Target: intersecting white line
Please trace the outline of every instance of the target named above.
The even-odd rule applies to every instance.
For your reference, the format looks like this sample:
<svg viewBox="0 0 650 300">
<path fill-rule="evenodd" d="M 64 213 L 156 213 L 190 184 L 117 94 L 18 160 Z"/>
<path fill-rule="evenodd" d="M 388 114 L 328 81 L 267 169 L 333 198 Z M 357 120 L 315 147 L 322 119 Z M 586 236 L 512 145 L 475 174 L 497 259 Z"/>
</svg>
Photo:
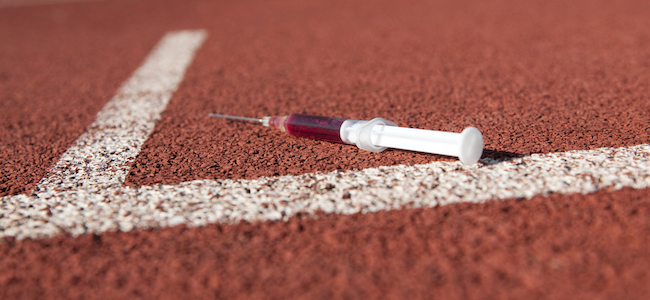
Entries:
<svg viewBox="0 0 650 300">
<path fill-rule="evenodd" d="M 182 79 L 197 50 L 206 38 L 206 32 L 200 31 L 180 31 L 167 33 L 145 61 L 123 85 L 114 96 L 97 115 L 96 119 L 77 140 L 75 144 L 65 152 L 53 168 L 49 176 L 42 179 L 36 187 L 36 192 L 56 189 L 61 190 L 82 189 L 99 189 L 122 186 L 129 169 L 128 164 L 133 161 L 140 151 L 142 144 L 145 142 Z"/>
<path fill-rule="evenodd" d="M 347 172 L 315 173 L 293 176 L 266 177 L 253 180 L 204 180 L 187 182 L 176 185 L 141 186 L 136 188 L 112 187 L 105 189 L 81 189 L 61 191 L 54 187 L 32 196 L 21 195 L 1 198 L 0 211 L 0 237 L 11 236 L 18 238 L 42 238 L 65 232 L 75 235 L 116 230 L 125 231 L 183 224 L 198 226 L 214 223 L 231 223 L 244 220 L 253 221 L 283 220 L 301 214 L 313 214 L 318 211 L 341 214 L 363 213 L 411 207 L 430 207 L 461 202 L 481 202 L 498 199 L 525 198 L 552 193 L 591 193 L 600 189 L 641 188 L 650 188 L 650 145 L 645 144 L 640 146 L 533 155 L 508 161 L 485 159 L 471 166 L 465 166 L 458 162 L 434 162 L 422 165 L 381 167 Z"/>
<path fill-rule="evenodd" d="M 124 84 L 117 94 L 99 113 L 96 120 L 56 164 L 50 175 L 42 180 L 32 195 L 7 196 L 0 198 L 0 237 L 42 238 L 64 233 L 76 235 L 114 230 L 124 231 L 182 224 L 197 226 L 215 223 L 262 220 L 284 220 L 300 214 L 313 214 L 318 211 L 342 214 L 364 213 L 409 207 L 429 207 L 461 202 L 480 202 L 497 199 L 525 198 L 552 193 L 590 193 L 604 188 L 619 189 L 625 187 L 650 188 L 650 145 L 544 154 L 502 161 L 485 159 L 469 167 L 457 162 L 432 162 L 424 165 L 383 167 L 352 171 L 268 177 L 251 180 L 201 180 L 172 185 L 143 186 L 135 188 L 122 186 L 130 162 L 134 159 L 180 82 L 187 67 L 206 36 L 203 31 L 180 31 L 167 34 L 141 67 Z"/>
</svg>

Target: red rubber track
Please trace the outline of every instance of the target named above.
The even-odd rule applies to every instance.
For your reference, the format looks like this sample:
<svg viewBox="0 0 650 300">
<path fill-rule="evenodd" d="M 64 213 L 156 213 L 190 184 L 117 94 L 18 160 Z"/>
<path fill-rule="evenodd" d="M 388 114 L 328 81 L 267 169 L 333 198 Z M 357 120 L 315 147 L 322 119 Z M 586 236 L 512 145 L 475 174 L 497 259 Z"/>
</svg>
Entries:
<svg viewBox="0 0 650 300">
<path fill-rule="evenodd" d="M 296 138 L 250 124 L 208 118 L 209 112 L 255 117 L 301 113 L 356 119 L 384 117 L 405 126 L 459 132 L 468 125 L 482 129 L 486 143 L 485 158 L 645 144 L 650 140 L 650 9 L 649 1 L 310 1 L 140 1 L 114 0 L 34 6 L 0 7 L 0 196 L 29 193 L 143 60 L 166 32 L 184 29 L 205 29 L 209 35 L 155 129 L 132 166 L 126 183 L 135 186 L 203 179 L 245 178 L 420 163 L 451 158 L 394 150 L 372 155 L 352 147 Z M 34 241 L 0 240 L 0 298 L 178 298 L 184 295 L 232 298 L 531 298 L 645 298 L 649 297 L 650 234 L 647 190 L 627 190 L 583 195 L 537 197 L 529 201 L 508 201 L 348 216 L 333 215 L 275 223 L 219 225 L 188 229 L 182 226 L 157 230 L 75 237 L 63 236 Z"/>
<path fill-rule="evenodd" d="M 642 1 L 619 4 L 575 2 L 520 3 L 516 1 L 410 3 L 404 4 L 355 2 L 351 3 L 247 2 L 238 4 L 214 2 L 160 2 L 103 1 L 86 3 L 2 9 L 0 36 L 4 42 L 2 50 L 1 157 L 3 167 L 0 195 L 27 193 L 71 144 L 165 32 L 172 30 L 206 28 L 209 37 L 126 179 L 129 185 L 172 183 L 209 178 L 250 178 L 320 171 L 359 169 L 384 165 L 424 163 L 445 157 L 400 151 L 369 155 L 353 147 L 289 137 L 254 125 L 229 122 L 208 117 L 207 111 L 255 117 L 299 113 L 361 119 L 382 116 L 405 126 L 461 132 L 466 126 L 476 126 L 484 132 L 487 156 L 497 157 L 522 154 L 636 145 L 650 141 L 649 64 L 650 28 L 647 4 Z"/>
<path fill-rule="evenodd" d="M 37 299 L 52 298 L 120 299 L 127 298 L 174 299 L 189 297 L 203 298 L 308 299 L 379 298 L 402 299 L 406 298 L 483 299 L 509 298 L 526 299 L 647 299 L 650 295 L 650 199 L 647 190 L 626 190 L 616 192 L 605 191 L 590 195 L 539 197 L 525 201 L 496 201 L 480 205 L 460 204 L 424 210 L 405 210 L 363 215 L 337 216 L 333 215 L 279 222 L 193 228 L 177 227 L 151 231 L 124 233 L 107 233 L 100 236 L 62 237 L 37 241 L 10 242 L 0 245 L 0 291 L 4 299 L 27 298 Z"/>
</svg>

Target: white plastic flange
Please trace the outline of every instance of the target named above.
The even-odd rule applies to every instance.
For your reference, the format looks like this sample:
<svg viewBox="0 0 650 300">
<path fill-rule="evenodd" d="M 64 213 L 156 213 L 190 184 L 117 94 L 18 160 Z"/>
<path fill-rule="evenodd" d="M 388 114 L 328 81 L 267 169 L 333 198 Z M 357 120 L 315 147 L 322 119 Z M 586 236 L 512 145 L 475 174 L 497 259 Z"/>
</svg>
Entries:
<svg viewBox="0 0 650 300">
<path fill-rule="evenodd" d="M 373 132 L 376 128 L 376 126 L 392 126 L 397 127 L 397 124 L 394 122 L 386 119 L 380 118 L 375 118 L 363 124 L 361 124 L 357 131 L 358 135 L 358 138 L 355 144 L 361 149 L 377 153 L 383 151 L 389 147 L 378 146 L 373 143 L 372 138 Z"/>
<path fill-rule="evenodd" d="M 361 149 L 377 153 L 383 151 L 389 147 L 386 146 L 378 146 L 373 141 L 373 135 L 376 135 L 375 131 L 377 127 L 389 126 L 397 127 L 396 122 L 381 118 L 375 118 L 369 121 L 354 120 L 348 119 L 342 125 L 340 131 L 341 138 L 344 143 L 355 145 Z"/>
</svg>

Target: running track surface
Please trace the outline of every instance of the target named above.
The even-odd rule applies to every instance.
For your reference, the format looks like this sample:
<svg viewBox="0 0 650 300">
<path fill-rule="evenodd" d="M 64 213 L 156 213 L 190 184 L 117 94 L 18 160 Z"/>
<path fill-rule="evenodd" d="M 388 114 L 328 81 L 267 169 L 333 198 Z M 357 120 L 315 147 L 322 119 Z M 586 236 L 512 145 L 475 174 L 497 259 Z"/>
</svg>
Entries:
<svg viewBox="0 0 650 300">
<path fill-rule="evenodd" d="M 216 298 L 647 298 L 650 294 L 650 161 L 650 4 L 646 1 L 528 1 L 384 1 L 240 1 L 113 1 L 49 3 L 42 1 L 0 1 L 0 197 L 0 297 L 5 298 Z M 403 126 L 460 132 L 466 126 L 478 126 L 486 140 L 483 160 L 474 166 L 461 166 L 452 158 L 394 150 L 372 155 L 352 147 L 291 137 L 253 125 L 210 119 L 209 111 L 250 117 L 303 113 L 358 119 L 385 117 Z"/>
</svg>

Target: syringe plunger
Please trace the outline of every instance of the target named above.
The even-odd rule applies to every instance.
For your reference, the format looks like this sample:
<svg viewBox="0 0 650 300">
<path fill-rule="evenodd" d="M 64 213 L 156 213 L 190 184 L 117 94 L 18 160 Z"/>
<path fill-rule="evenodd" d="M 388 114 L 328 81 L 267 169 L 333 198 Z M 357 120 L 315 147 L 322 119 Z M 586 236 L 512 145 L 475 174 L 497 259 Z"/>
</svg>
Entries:
<svg viewBox="0 0 650 300">
<path fill-rule="evenodd" d="M 347 120 L 342 124 L 341 135 L 344 143 L 355 144 L 362 149 L 374 152 L 380 152 L 388 148 L 393 148 L 458 157 L 465 164 L 473 164 L 480 159 L 483 149 L 483 140 L 481 132 L 476 127 L 469 127 L 459 133 L 428 130 L 412 128 L 398 127 L 395 122 L 380 118 L 376 118 L 369 121 Z"/>
</svg>

